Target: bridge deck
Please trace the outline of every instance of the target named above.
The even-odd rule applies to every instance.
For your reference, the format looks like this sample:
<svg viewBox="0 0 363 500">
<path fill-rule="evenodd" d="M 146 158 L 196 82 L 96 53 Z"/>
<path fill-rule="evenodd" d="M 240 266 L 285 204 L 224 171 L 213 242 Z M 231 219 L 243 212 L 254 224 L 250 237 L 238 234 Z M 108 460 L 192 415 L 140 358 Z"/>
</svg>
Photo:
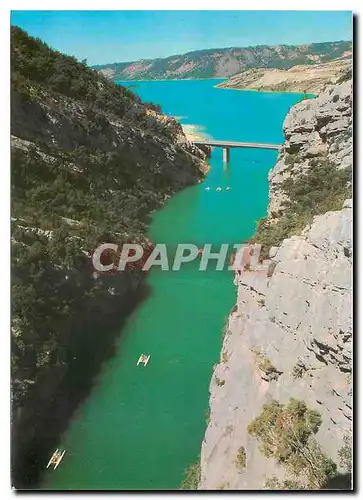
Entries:
<svg viewBox="0 0 363 500">
<path fill-rule="evenodd" d="M 258 143 L 245 142 L 233 141 L 206 140 L 197 140 L 192 142 L 197 146 L 202 146 L 204 145 L 213 147 L 232 148 L 248 148 L 267 149 L 278 150 L 281 146 L 280 144 Z"/>
</svg>

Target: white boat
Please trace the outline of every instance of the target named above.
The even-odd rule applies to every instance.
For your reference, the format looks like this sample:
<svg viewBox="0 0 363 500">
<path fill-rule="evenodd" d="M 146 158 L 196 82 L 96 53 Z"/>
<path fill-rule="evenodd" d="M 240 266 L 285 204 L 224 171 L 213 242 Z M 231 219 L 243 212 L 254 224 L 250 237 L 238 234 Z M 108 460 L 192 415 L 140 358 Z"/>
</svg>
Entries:
<svg viewBox="0 0 363 500">
<path fill-rule="evenodd" d="M 227 186 L 226 189 L 228 191 L 232 188 L 229 186 Z"/>
<path fill-rule="evenodd" d="M 217 191 L 222 191 L 222 188 L 221 187 L 217 187 L 216 190 Z"/>
<path fill-rule="evenodd" d="M 66 451 L 65 449 L 62 453 L 60 450 L 56 449 L 49 461 L 46 468 L 49 468 L 50 465 L 54 465 L 54 470 L 56 469 L 62 460 Z"/>
<path fill-rule="evenodd" d="M 54 458 L 58 452 L 58 450 L 57 448 L 51 457 L 46 467 L 46 468 L 50 468 L 49 467 L 52 463 L 54 459 Z"/>
<path fill-rule="evenodd" d="M 205 190 L 208 191 L 210 190 L 210 187 L 206 187 Z"/>
<path fill-rule="evenodd" d="M 137 366 L 138 365 L 141 363 L 145 364 L 144 365 L 144 367 L 148 364 L 150 357 L 150 355 L 141 354 L 137 362 Z"/>
<path fill-rule="evenodd" d="M 56 469 L 62 460 L 64 455 L 66 452 L 66 450 L 64 450 L 57 461 L 57 462 L 54 467 L 54 471 Z"/>
</svg>

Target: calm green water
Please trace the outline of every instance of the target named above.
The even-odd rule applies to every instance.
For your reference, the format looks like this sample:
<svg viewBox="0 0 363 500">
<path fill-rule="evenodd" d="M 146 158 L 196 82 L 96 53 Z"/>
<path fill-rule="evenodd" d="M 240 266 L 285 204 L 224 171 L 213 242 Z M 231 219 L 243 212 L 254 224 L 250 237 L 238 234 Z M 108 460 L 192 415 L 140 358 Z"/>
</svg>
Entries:
<svg viewBox="0 0 363 500">
<path fill-rule="evenodd" d="M 151 297 L 135 311 L 121 337 L 117 356 L 104 366 L 91 395 L 79 409 L 59 446 L 68 450 L 58 470 L 48 472 L 43 487 L 53 489 L 178 489 L 185 468 L 197 459 L 205 429 L 209 395 L 208 391 L 213 365 L 218 361 L 221 344 L 221 331 L 226 317 L 236 299 L 232 273 L 226 270 L 199 272 L 194 263 L 176 272 L 153 270 L 148 279 L 152 289 Z M 256 220 L 265 214 L 268 194 L 268 171 L 276 161 L 276 152 L 256 150 L 232 150 L 229 169 L 222 169 L 221 151 L 216 150 L 211 161 L 212 169 L 205 183 L 187 189 L 173 197 L 154 216 L 149 233 L 154 242 L 167 243 L 170 255 L 178 242 L 190 242 L 198 245 L 242 242 L 252 235 Z M 282 142 L 282 122 L 290 106 L 300 98 L 299 94 L 245 92 L 212 88 L 216 81 L 139 82 L 136 90 L 143 99 L 161 104 L 164 112 L 181 117 L 183 123 L 199 125 L 205 133 L 214 138 L 263 142 Z M 135 366 L 141 352 L 151 353 L 151 360 L 146 368 Z M 230 191 L 215 192 L 217 186 L 232 186 Z M 211 186 L 211 191 L 205 191 L 205 186 Z"/>
</svg>

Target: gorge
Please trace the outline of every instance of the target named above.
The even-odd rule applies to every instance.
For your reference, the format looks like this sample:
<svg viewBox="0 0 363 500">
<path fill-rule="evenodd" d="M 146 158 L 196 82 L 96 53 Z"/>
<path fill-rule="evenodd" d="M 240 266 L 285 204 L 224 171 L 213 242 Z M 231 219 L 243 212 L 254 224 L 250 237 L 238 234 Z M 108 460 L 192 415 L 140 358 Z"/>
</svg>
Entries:
<svg viewBox="0 0 363 500">
<path fill-rule="evenodd" d="M 314 100 L 301 101 L 303 94 L 236 92 L 215 88 L 220 81 L 137 82 L 137 96 L 125 87 L 133 82 L 115 84 L 15 29 L 13 33 L 13 165 L 13 409 L 13 482 L 17 488 L 39 487 L 52 490 L 82 489 L 178 489 L 187 465 L 196 461 L 207 423 L 195 489 L 258 489 L 272 476 L 285 481 L 284 470 L 259 452 L 256 439 L 245 434 L 248 425 L 274 397 L 285 404 L 291 395 L 324 414 L 317 437 L 326 454 L 336 462 L 345 435 L 350 433 L 349 359 L 350 355 L 349 303 L 351 254 L 349 185 L 351 158 L 351 98 L 349 81 Z M 246 271 L 236 283 L 239 298 L 223 330 L 223 324 L 236 299 L 232 272 L 210 269 L 201 274 L 193 264 L 176 273 L 154 270 L 146 277 L 136 273 L 94 277 L 88 263 L 92 251 L 99 242 L 164 242 L 172 252 L 179 242 L 222 244 L 246 242 L 254 235 L 257 220 L 265 215 L 269 191 L 268 219 L 259 222 L 255 238 L 263 244 L 264 257 L 271 260 L 273 275 L 258 279 Z M 187 140 L 181 127 L 191 125 L 204 137 L 284 144 L 278 158 L 275 151 L 243 150 L 233 152 L 229 166 L 222 168 L 221 152 L 214 151 L 207 165 L 205 154 Z M 55 447 L 64 447 L 68 451 L 59 469 L 44 474 L 44 465 Z M 307 194 L 295 181 L 303 171 L 308 177 L 302 180 L 313 194 L 300 211 L 299 204 Z M 152 353 L 146 369 L 135 366 L 141 352 Z M 261 356 L 267 357 L 276 370 L 262 371 Z M 315 165 L 325 176 L 311 179 L 308 172 Z M 246 466 L 247 475 L 235 467 L 236 455 Z M 300 334 L 302 339 L 288 356 L 283 356 Z M 292 383 L 290 372 L 296 365 L 297 382 Z M 208 412 L 208 386 L 212 375 L 211 398 Z M 337 190 L 327 198 L 326 184 Z M 320 198 L 311 186 L 317 184 Z M 220 356 L 222 329 L 225 333 Z M 287 192 L 293 193 L 290 207 Z M 283 137 L 281 128 L 286 115 Z"/>
</svg>

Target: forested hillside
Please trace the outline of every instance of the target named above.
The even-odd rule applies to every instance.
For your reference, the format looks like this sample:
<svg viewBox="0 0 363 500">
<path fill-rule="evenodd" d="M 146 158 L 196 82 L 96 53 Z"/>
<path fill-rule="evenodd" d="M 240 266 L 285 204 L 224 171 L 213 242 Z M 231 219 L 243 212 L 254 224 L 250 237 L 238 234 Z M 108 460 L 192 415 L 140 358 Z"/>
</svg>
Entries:
<svg viewBox="0 0 363 500">
<path fill-rule="evenodd" d="M 175 191 L 202 178 L 206 166 L 203 153 L 187 142 L 179 124 L 174 120 L 157 113 L 158 106 L 143 104 L 137 96 L 75 60 L 51 49 L 41 41 L 30 37 L 19 28 L 13 26 L 11 36 L 12 61 L 11 88 L 12 108 L 11 112 L 12 154 L 11 174 L 12 256 L 12 355 L 13 443 L 13 481 L 19 488 L 36 484 L 44 459 L 76 406 L 89 389 L 102 361 L 112 355 L 116 332 L 120 333 L 122 322 L 145 292 L 142 273 L 137 271 L 99 277 L 92 270 L 91 255 L 99 243 L 147 242 L 146 233 L 149 213 Z"/>
</svg>

